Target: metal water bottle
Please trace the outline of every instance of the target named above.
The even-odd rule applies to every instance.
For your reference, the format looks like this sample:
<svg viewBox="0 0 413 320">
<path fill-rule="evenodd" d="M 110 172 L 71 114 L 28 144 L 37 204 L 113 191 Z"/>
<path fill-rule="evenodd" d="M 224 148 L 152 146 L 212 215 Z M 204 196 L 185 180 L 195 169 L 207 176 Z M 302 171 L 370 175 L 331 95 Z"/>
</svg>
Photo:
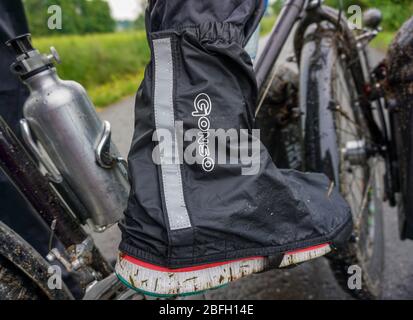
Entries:
<svg viewBox="0 0 413 320">
<path fill-rule="evenodd" d="M 84 210 L 78 218 L 93 225 L 96 231 L 101 231 L 120 220 L 126 206 L 129 188 L 126 171 L 126 163 L 119 155 L 118 151 L 111 141 L 110 124 L 100 120 L 84 88 L 79 84 L 73 81 L 64 81 L 59 78 L 54 66 L 54 62 L 60 63 L 56 50 L 51 47 L 51 55 L 43 55 L 31 46 L 30 33 L 11 40 L 6 44 L 15 52 L 16 60 L 11 67 L 12 71 L 19 75 L 21 79 L 30 90 L 30 94 L 23 108 L 24 117 L 21 121 L 22 132 L 24 141 L 39 161 L 52 183 L 60 188 L 71 200 L 75 199 Z"/>
</svg>

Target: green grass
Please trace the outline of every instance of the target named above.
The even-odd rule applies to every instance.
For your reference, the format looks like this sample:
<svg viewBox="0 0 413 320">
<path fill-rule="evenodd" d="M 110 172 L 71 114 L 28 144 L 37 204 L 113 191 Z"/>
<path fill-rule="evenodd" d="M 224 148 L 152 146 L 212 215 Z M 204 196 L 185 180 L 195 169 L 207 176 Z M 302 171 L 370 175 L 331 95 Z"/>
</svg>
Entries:
<svg viewBox="0 0 413 320">
<path fill-rule="evenodd" d="M 371 46 L 382 51 L 387 51 L 387 50 L 395 35 L 395 33 L 393 32 L 381 32 L 377 37 L 377 38 L 372 41 Z"/>
<path fill-rule="evenodd" d="M 143 77 L 144 69 L 151 56 L 144 31 L 102 34 L 94 34 L 82 36 L 74 35 L 33 38 L 34 46 L 43 53 L 48 53 L 51 46 L 56 48 L 63 63 L 57 66 L 59 76 L 63 79 L 77 81 L 85 87 L 95 106 L 101 108 L 116 102 L 125 97 L 135 93 Z M 261 35 L 269 34 L 276 20 L 276 16 L 265 16 L 261 24 Z"/>
<path fill-rule="evenodd" d="M 58 51 L 63 64 L 57 66 L 59 75 L 63 79 L 73 80 L 82 84 L 88 91 L 93 101 L 97 107 L 103 107 L 135 92 L 142 78 L 144 69 L 150 57 L 150 53 L 144 32 L 127 32 L 123 33 L 103 34 L 97 34 L 82 36 L 65 36 L 38 38 L 34 38 L 34 46 L 42 52 L 48 52 L 50 46 L 54 46 Z"/>
<path fill-rule="evenodd" d="M 57 67 L 59 76 L 63 79 L 76 81 L 84 86 L 96 107 L 102 108 L 118 101 L 126 96 L 134 94 L 143 78 L 144 69 L 151 56 L 144 31 L 132 32 L 101 34 L 94 34 L 82 36 L 74 35 L 34 38 L 34 46 L 43 53 L 48 53 L 51 46 L 56 48 L 62 61 Z M 265 16 L 261 24 L 261 36 L 270 32 L 276 19 L 276 16 Z"/>
<path fill-rule="evenodd" d="M 97 34 L 82 36 L 63 36 L 39 38 L 34 38 L 34 46 L 44 53 L 48 52 L 50 46 L 54 46 L 58 51 L 63 64 L 57 66 L 59 75 L 63 79 L 73 80 L 82 84 L 87 90 L 95 106 L 104 107 L 118 101 L 126 96 L 134 94 L 142 80 L 144 69 L 150 57 L 150 53 L 145 33 L 141 32 L 132 32 L 105 34 Z M 372 43 L 373 47 L 385 51 L 394 37 L 394 32 L 382 32 Z M 268 34 L 272 29 L 277 16 L 265 16 L 261 24 L 261 36 Z"/>
<path fill-rule="evenodd" d="M 274 15 L 270 15 L 272 16 L 266 16 L 261 20 L 261 24 L 260 35 L 263 36 L 264 36 L 271 32 L 277 17 Z"/>
<path fill-rule="evenodd" d="M 110 82 L 101 85 L 95 86 L 88 90 L 88 93 L 93 102 L 96 107 L 101 108 L 105 107 L 109 105 L 117 102 L 123 98 L 131 95 L 135 94 L 139 86 L 143 79 L 143 71 L 136 74 L 130 75 L 114 79 Z"/>
<path fill-rule="evenodd" d="M 382 51 L 386 51 L 388 48 L 395 35 L 395 32 L 392 32 L 388 31 L 390 32 L 381 32 L 378 36 L 371 44 L 371 46 Z M 270 33 L 277 18 L 277 16 L 273 15 L 269 16 L 265 16 L 262 20 L 261 23 L 261 28 L 260 33 L 261 37 L 266 35 Z"/>
</svg>

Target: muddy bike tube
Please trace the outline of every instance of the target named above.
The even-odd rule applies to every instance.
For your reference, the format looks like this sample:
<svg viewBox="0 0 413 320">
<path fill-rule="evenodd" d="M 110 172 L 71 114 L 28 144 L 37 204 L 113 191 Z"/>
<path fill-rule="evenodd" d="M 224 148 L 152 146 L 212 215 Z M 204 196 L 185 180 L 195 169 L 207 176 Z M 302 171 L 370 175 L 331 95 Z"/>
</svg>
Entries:
<svg viewBox="0 0 413 320">
<path fill-rule="evenodd" d="M 399 202 L 399 219 L 401 239 L 413 239 L 413 201 L 411 195 L 413 188 L 413 132 L 412 128 L 413 124 L 413 17 L 401 28 L 391 46 L 387 56 L 389 85 L 394 103 L 391 109 L 391 115 L 393 130 L 395 134 L 394 138 L 396 143 L 399 165 L 400 187 L 401 192 Z"/>
<path fill-rule="evenodd" d="M 347 41 L 340 37 L 339 31 L 330 23 L 326 21 L 310 25 L 305 32 L 300 61 L 300 108 L 304 114 L 305 124 L 305 163 L 310 170 L 327 174 L 335 183 L 351 207 L 355 226 L 353 240 L 330 260 L 336 277 L 344 289 L 348 289 L 348 268 L 353 265 L 358 265 L 362 270 L 363 284 L 361 290 L 353 290 L 349 292 L 357 298 L 368 299 L 380 297 L 384 262 L 383 216 L 380 183 L 382 179 L 377 158 L 360 152 L 365 150 L 365 144 L 372 141 L 371 132 L 367 130 L 366 119 L 362 110 L 356 82 L 350 66 L 355 64 L 351 58 L 351 47 Z"/>
<path fill-rule="evenodd" d="M 47 285 L 50 275 L 48 272 L 50 265 L 40 254 L 16 233 L 0 221 L 0 243 L 2 244 L 0 247 L 0 256 L 6 259 L 16 267 L 19 273 L 29 280 L 34 285 L 41 290 L 45 297 L 52 300 L 71 300 L 73 297 L 66 285 L 62 284 L 61 290 L 56 290 L 50 289 Z M 10 278 L 3 279 L 2 285 L 7 287 L 8 285 L 13 286 L 13 283 L 9 283 L 6 281 L 11 279 Z"/>
<path fill-rule="evenodd" d="M 48 226 L 52 225 L 53 221 L 56 220 L 55 232 L 56 236 L 66 248 L 72 245 L 79 243 L 86 239 L 88 235 L 81 226 L 69 213 L 65 208 L 64 204 L 54 189 L 50 184 L 48 179 L 39 171 L 37 165 L 1 117 L 0 118 L 0 168 L 41 217 Z M 94 246 L 93 253 L 93 261 L 92 266 L 104 276 L 110 275 L 112 269 L 108 262 L 105 260 L 98 249 Z"/>
</svg>

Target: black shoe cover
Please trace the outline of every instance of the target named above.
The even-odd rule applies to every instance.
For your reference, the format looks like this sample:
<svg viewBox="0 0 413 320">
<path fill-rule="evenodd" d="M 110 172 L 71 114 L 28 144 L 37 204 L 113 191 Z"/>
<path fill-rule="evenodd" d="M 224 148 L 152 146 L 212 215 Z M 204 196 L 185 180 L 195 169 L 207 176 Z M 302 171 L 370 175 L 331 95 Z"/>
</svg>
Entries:
<svg viewBox="0 0 413 320">
<path fill-rule="evenodd" d="M 251 60 L 243 48 L 256 27 L 262 11 L 261 0 L 206 1 L 192 0 L 160 0 L 151 2 L 147 12 L 147 28 L 152 57 L 137 95 L 135 115 L 136 120 L 134 136 L 129 158 L 129 171 L 132 187 L 125 218 L 120 225 L 123 236 L 119 251 L 145 262 L 169 268 L 180 268 L 258 256 L 278 256 L 285 252 L 326 243 L 334 246 L 347 240 L 352 227 L 350 208 L 336 190 L 329 190 L 331 183 L 324 175 L 278 170 L 264 147 L 253 135 L 257 87 Z M 230 139 L 222 139 L 222 132 L 238 133 L 237 143 Z M 195 155 L 197 161 L 193 164 L 184 157 L 189 154 Z M 219 161 L 223 149 L 231 161 Z M 249 138 L 248 148 L 240 142 L 243 136 Z M 192 138 L 189 142 L 183 135 L 189 132 Z"/>
</svg>

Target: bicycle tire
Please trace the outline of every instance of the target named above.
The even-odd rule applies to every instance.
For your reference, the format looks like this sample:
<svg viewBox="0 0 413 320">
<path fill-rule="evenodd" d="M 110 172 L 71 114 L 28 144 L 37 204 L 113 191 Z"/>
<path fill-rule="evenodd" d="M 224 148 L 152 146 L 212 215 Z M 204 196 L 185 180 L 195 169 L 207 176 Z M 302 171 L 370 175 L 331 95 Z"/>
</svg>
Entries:
<svg viewBox="0 0 413 320">
<path fill-rule="evenodd" d="M 33 282 L 29 279 L 19 270 L 15 267 L 8 261 L 0 256 L 0 301 L 5 300 L 41 300 L 45 299 L 44 295 L 41 293 L 40 289 L 35 286 Z"/>
<path fill-rule="evenodd" d="M 349 165 L 343 155 L 343 150 L 345 143 L 352 141 L 345 138 L 351 134 L 346 131 L 351 129 L 354 141 L 370 141 L 361 111 L 355 102 L 357 97 L 354 84 L 354 79 L 349 69 L 348 57 L 343 54 L 345 50 L 345 44 L 339 33 L 326 24 L 313 25 L 307 30 L 301 55 L 300 64 L 300 107 L 305 116 L 305 128 L 304 157 L 307 171 L 323 172 L 334 181 L 352 208 L 355 227 L 352 241 L 346 246 L 330 257 L 330 264 L 337 280 L 342 287 L 354 297 L 358 299 L 376 299 L 381 297 L 384 259 L 383 213 L 377 163 L 368 157 L 355 168 Z M 348 282 L 350 278 L 349 267 L 354 265 L 359 266 L 361 271 L 361 288 L 350 288 Z M 350 175 L 356 176 L 356 171 L 360 175 L 357 179 L 361 184 L 360 192 L 353 190 L 353 181 L 348 180 Z M 343 92 L 347 89 L 347 102 L 340 94 L 340 88 L 336 87 L 338 81 Z M 361 196 L 362 202 L 356 200 Z M 341 114 L 346 111 L 346 115 Z"/>
</svg>

